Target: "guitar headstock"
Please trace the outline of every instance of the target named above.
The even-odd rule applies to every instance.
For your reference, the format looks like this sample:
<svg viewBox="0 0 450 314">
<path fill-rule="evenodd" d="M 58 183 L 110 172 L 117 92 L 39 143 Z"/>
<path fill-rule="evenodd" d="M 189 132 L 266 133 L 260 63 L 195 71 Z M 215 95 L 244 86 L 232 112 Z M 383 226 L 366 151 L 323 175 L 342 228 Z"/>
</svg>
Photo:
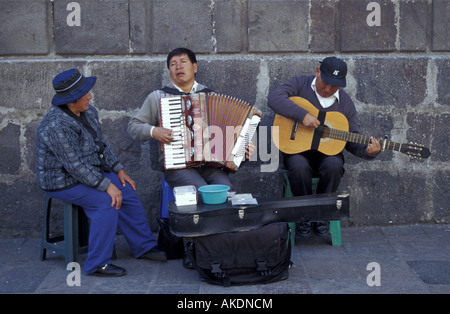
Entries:
<svg viewBox="0 0 450 314">
<path fill-rule="evenodd" d="M 418 144 L 411 143 L 407 144 L 402 144 L 399 151 L 407 155 L 411 158 L 418 159 L 423 159 L 428 158 L 431 154 L 430 150 L 427 148 Z"/>
</svg>

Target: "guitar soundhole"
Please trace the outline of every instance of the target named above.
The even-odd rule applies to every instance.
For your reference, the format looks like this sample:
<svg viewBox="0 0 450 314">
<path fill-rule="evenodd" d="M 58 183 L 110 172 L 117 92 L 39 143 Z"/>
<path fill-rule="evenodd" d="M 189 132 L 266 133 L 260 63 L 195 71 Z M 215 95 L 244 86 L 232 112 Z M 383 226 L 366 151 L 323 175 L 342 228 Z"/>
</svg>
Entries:
<svg viewBox="0 0 450 314">
<path fill-rule="evenodd" d="M 322 136 L 321 137 L 322 139 L 327 138 L 329 138 L 330 132 L 330 128 L 326 125 L 324 125 L 323 128 Z"/>
</svg>

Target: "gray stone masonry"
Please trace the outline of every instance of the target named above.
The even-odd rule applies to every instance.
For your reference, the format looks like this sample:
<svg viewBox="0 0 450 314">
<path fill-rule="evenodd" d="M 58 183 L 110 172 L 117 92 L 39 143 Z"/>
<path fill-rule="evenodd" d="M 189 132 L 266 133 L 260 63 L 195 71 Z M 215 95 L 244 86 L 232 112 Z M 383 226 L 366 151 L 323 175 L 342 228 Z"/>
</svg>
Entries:
<svg viewBox="0 0 450 314">
<path fill-rule="evenodd" d="M 238 192 L 246 192 L 278 198 L 282 195 L 282 159 L 269 141 L 274 113 L 266 106 L 269 92 L 293 76 L 312 73 L 325 56 L 337 55 L 347 61 L 349 70 L 347 90 L 357 106 L 362 133 L 402 143 L 415 142 L 430 148 L 432 156 L 425 160 L 414 160 L 399 152 L 385 151 L 375 161 L 367 162 L 346 153 L 346 170 L 339 191 L 349 191 L 351 196 L 351 219 L 344 224 L 360 226 L 450 222 L 449 147 L 448 143 L 450 108 L 450 24 L 450 0 L 148 0 L 0 0 L 0 164 L 0 238 L 21 237 L 39 237 L 45 195 L 36 185 L 34 166 L 34 141 L 37 124 L 49 107 L 53 93 L 51 81 L 57 73 L 75 66 L 87 76 L 98 76 L 92 103 L 98 108 L 104 133 L 128 172 L 138 184 L 138 193 L 146 210 L 149 222 L 155 231 L 159 208 L 159 192 L 162 173 L 152 168 L 151 157 L 155 155 L 157 142 L 136 143 L 126 134 L 127 123 L 150 92 L 161 87 L 169 78 L 165 62 L 168 51 L 178 47 L 188 47 L 197 53 L 199 65 L 198 81 L 221 93 L 234 96 L 257 106 L 264 114 L 256 141 L 258 145 L 257 159 L 244 165 L 232 178 Z M 62 213 L 55 213 L 55 228 L 61 228 Z"/>
</svg>

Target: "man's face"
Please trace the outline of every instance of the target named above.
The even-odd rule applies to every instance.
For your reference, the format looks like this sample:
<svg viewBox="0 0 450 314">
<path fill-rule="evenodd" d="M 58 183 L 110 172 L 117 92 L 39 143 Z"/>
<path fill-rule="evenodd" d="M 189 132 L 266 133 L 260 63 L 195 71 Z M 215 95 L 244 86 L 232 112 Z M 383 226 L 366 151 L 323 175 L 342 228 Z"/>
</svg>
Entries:
<svg viewBox="0 0 450 314">
<path fill-rule="evenodd" d="M 323 82 L 320 76 L 320 69 L 318 68 L 317 67 L 315 75 L 317 79 L 316 80 L 316 90 L 317 92 L 321 97 L 328 98 L 335 94 L 339 87 L 334 86 Z"/>
<path fill-rule="evenodd" d="M 89 91 L 88 93 L 83 96 L 83 97 L 79 99 L 70 106 L 69 107 L 72 111 L 78 115 L 79 115 L 79 113 L 86 111 L 89 109 L 89 105 L 91 98 L 92 100 L 92 95 Z"/>
<path fill-rule="evenodd" d="M 181 87 L 189 84 L 193 84 L 195 80 L 195 75 L 197 72 L 197 63 L 192 63 L 189 58 L 187 54 L 184 54 L 172 57 L 169 63 L 169 68 L 171 80 L 178 86 Z"/>
</svg>

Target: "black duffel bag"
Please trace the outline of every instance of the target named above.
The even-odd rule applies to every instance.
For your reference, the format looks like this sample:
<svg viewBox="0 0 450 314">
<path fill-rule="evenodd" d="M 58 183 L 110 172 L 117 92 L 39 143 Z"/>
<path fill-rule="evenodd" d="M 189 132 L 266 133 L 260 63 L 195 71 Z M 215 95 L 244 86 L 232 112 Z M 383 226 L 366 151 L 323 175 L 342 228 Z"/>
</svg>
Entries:
<svg viewBox="0 0 450 314">
<path fill-rule="evenodd" d="M 158 221 L 160 229 L 158 236 L 158 247 L 166 253 L 168 259 L 179 259 L 183 258 L 184 254 L 184 248 L 183 239 L 172 234 L 170 230 L 170 223 L 168 218 L 159 218 Z"/>
<path fill-rule="evenodd" d="M 187 254 L 195 268 L 200 274 L 201 279 L 209 283 L 227 286 L 269 283 L 287 279 L 289 267 L 293 264 L 290 259 L 291 253 L 291 243 L 290 239 L 291 233 L 287 223 L 274 223 L 255 230 L 224 233 L 190 238 L 187 242 Z"/>
</svg>

